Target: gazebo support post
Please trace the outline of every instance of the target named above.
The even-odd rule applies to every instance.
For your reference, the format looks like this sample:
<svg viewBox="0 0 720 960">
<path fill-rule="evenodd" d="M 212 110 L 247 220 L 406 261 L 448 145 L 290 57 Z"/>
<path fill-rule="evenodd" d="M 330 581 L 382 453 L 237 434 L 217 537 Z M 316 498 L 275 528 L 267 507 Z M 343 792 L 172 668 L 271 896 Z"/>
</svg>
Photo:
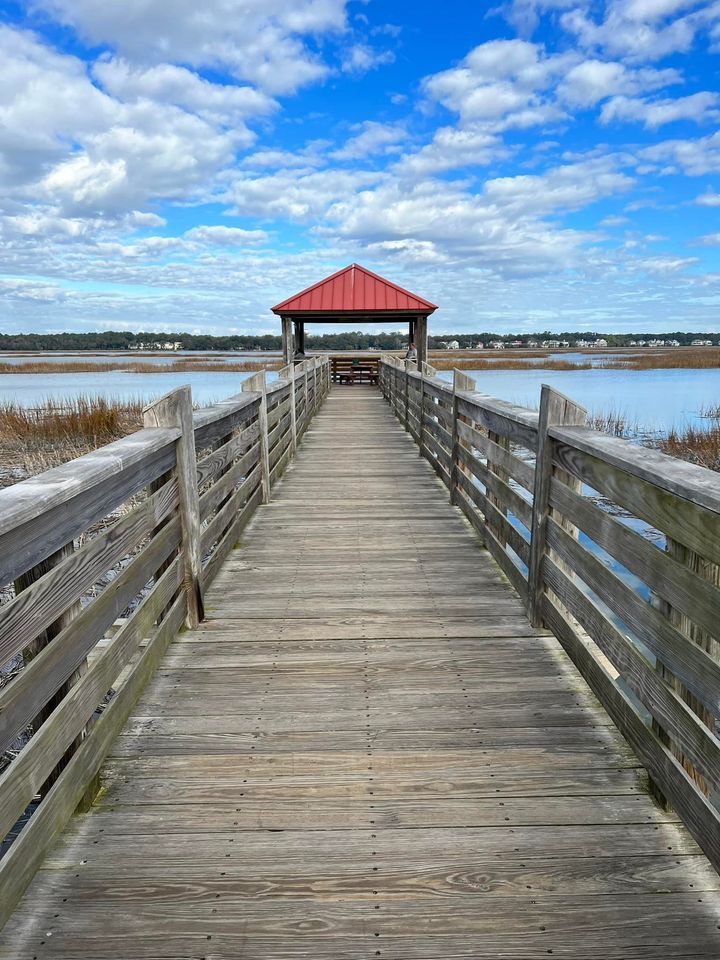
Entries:
<svg viewBox="0 0 720 960">
<path fill-rule="evenodd" d="M 420 364 L 427 361 L 427 316 L 418 316 L 415 323 L 415 340 L 417 356 L 418 369 L 422 369 Z"/>
<path fill-rule="evenodd" d="M 295 352 L 301 354 L 304 356 L 305 352 L 305 338 L 304 321 L 294 320 L 295 328 Z"/>
<path fill-rule="evenodd" d="M 283 361 L 284 365 L 292 363 L 294 355 L 294 341 L 292 320 L 288 317 L 281 317 L 282 329 L 282 339 Z"/>
</svg>

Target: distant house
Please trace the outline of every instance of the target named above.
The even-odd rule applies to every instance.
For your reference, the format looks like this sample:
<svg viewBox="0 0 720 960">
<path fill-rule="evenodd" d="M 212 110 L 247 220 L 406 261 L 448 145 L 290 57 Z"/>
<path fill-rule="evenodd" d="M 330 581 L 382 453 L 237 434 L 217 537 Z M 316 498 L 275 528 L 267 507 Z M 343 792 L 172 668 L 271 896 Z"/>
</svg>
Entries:
<svg viewBox="0 0 720 960">
<path fill-rule="evenodd" d="M 154 341 L 150 342 L 134 342 L 129 345 L 129 349 L 133 350 L 148 351 L 177 351 L 182 349 L 182 342 L 178 341 L 173 342 L 169 341 Z"/>
<path fill-rule="evenodd" d="M 691 346 L 712 346 L 712 341 L 708 339 L 696 339 L 691 342 Z"/>
<path fill-rule="evenodd" d="M 505 344 L 501 341 L 493 341 L 488 345 L 493 349 L 500 350 L 505 349 Z"/>
<path fill-rule="evenodd" d="M 538 341 L 534 340 L 528 340 L 526 344 L 527 348 L 537 348 L 538 346 Z"/>
<path fill-rule="evenodd" d="M 452 340 L 447 343 L 446 349 L 451 350 L 459 350 L 460 346 L 458 340 Z"/>
<path fill-rule="evenodd" d="M 475 349 L 480 350 L 484 349 L 485 345 L 483 341 L 479 341 L 475 343 L 474 348 Z"/>
<path fill-rule="evenodd" d="M 542 342 L 542 347 L 548 349 L 556 349 L 560 348 L 561 344 L 560 340 L 546 340 Z"/>
<path fill-rule="evenodd" d="M 608 345 L 607 341 L 602 338 L 598 338 L 600 339 L 595 340 L 593 344 L 592 345 L 596 347 L 607 347 Z"/>
<path fill-rule="evenodd" d="M 514 340 L 508 344 L 509 347 L 515 349 L 524 347 L 524 342 L 520 340 Z"/>
<path fill-rule="evenodd" d="M 672 347 L 679 347 L 680 345 L 679 341 L 672 339 L 674 340 L 670 340 L 666 341 L 666 345 Z"/>
</svg>

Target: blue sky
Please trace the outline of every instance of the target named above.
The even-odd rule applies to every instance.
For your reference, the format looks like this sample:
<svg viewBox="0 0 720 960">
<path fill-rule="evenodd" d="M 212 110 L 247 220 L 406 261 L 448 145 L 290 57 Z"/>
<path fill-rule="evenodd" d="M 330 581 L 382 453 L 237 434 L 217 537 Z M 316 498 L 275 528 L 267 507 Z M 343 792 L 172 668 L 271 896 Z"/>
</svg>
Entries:
<svg viewBox="0 0 720 960">
<path fill-rule="evenodd" d="M 441 305 L 431 324 L 436 332 L 471 330 L 720 330 L 720 97 L 718 93 L 720 3 L 685 0 L 512 0 L 493 6 L 463 0 L 413 4 L 396 0 L 243 0 L 126 0 L 37 0 L 31 3 L 1 3 L 0 168 L 0 331 L 142 329 L 218 332 L 276 332 L 270 305 L 355 260 Z"/>
</svg>

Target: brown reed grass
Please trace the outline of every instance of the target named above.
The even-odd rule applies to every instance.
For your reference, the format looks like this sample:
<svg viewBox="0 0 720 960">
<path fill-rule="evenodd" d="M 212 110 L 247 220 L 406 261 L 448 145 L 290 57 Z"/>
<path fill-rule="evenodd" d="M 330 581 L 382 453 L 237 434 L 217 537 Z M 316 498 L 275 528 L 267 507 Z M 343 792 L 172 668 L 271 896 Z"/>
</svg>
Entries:
<svg viewBox="0 0 720 960">
<path fill-rule="evenodd" d="M 605 368 L 618 369 L 648 370 L 659 369 L 713 369 L 720 368 L 720 347 L 706 347 L 704 348 L 677 348 L 630 355 L 626 358 L 603 361 L 600 366 Z"/>
<path fill-rule="evenodd" d="M 262 362 L 246 361 L 217 362 L 219 360 L 178 360 L 165 363 L 152 364 L 139 362 L 103 363 L 94 363 L 86 361 L 73 361 L 61 362 L 37 361 L 19 364 L 0 363 L 0 374 L 62 374 L 126 372 L 138 374 L 182 373 L 197 372 L 226 373 L 256 371 L 261 369 L 278 370 L 283 365 L 282 360 L 264 358 Z"/>
<path fill-rule="evenodd" d="M 432 357 L 428 362 L 437 369 L 447 370 L 454 368 L 464 370 L 537 370 L 550 370 L 569 371 L 593 369 L 594 365 L 588 362 L 578 362 L 559 360 L 540 359 L 537 363 L 522 359 L 503 358 L 494 361 L 478 358 L 474 359 L 458 358 Z"/>
<path fill-rule="evenodd" d="M 671 430 L 667 436 L 657 441 L 657 447 L 665 453 L 716 471 L 720 471 L 720 423 L 716 423 L 704 428 L 687 427 L 681 431 Z"/>
</svg>

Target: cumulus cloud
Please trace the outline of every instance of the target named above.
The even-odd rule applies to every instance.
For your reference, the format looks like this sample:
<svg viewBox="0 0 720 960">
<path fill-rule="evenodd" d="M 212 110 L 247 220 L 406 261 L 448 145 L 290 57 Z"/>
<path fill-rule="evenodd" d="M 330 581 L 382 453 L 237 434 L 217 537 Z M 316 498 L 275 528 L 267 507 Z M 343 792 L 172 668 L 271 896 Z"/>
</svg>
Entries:
<svg viewBox="0 0 720 960">
<path fill-rule="evenodd" d="M 720 97 L 713 92 L 703 91 L 688 96 L 675 99 L 647 100 L 622 96 L 614 97 L 603 106 L 600 116 L 601 123 L 607 124 L 616 121 L 635 121 L 643 123 L 646 128 L 656 128 L 665 124 L 681 120 L 689 120 L 699 123 L 719 117 L 717 107 Z"/>
<path fill-rule="evenodd" d="M 720 207 L 720 193 L 713 192 L 712 190 L 709 190 L 696 198 L 695 203 L 702 206 L 715 207 Z"/>
<path fill-rule="evenodd" d="M 341 70 L 345 73 L 357 76 L 361 76 L 371 70 L 395 61 L 395 54 L 390 50 L 377 50 L 366 44 L 356 43 L 345 52 L 341 62 Z"/>
<path fill-rule="evenodd" d="M 572 105 L 590 107 L 605 99 L 621 94 L 630 95 L 650 91 L 681 82 L 681 77 L 677 70 L 671 68 L 660 70 L 650 68 L 638 69 L 629 68 L 620 62 L 588 59 L 571 67 L 559 85 L 558 94 L 562 100 Z"/>
<path fill-rule="evenodd" d="M 212 225 L 195 227 L 185 232 L 184 238 L 189 241 L 210 245 L 225 246 L 245 246 L 265 243 L 268 239 L 268 235 L 265 231 L 256 229 L 251 230 L 221 225 Z"/>
<path fill-rule="evenodd" d="M 547 56 L 541 46 L 517 39 L 491 41 L 476 47 L 455 67 L 425 78 L 422 86 L 426 95 L 459 115 L 462 121 L 497 121 L 514 117 L 533 116 L 535 122 L 544 122 L 562 114 L 557 109 L 551 107 L 543 100 L 542 93 L 568 65 L 568 57 L 564 55 Z M 520 126 L 530 125 L 521 119 Z"/>
<path fill-rule="evenodd" d="M 200 4 L 193 0 L 175 0 L 170 16 L 165 0 L 130 0 L 129 4 L 99 3 L 94 0 L 36 0 L 36 5 L 75 29 L 92 44 L 106 45 L 134 62 L 151 65 L 170 61 L 195 67 L 223 68 L 237 79 L 249 81 L 272 94 L 289 93 L 328 74 L 328 68 L 307 46 L 304 38 L 342 31 L 346 25 L 345 0 L 262 0 L 207 0 Z"/>
<path fill-rule="evenodd" d="M 332 152 L 331 157 L 337 160 L 355 160 L 379 153 L 384 154 L 393 153 L 398 151 L 402 142 L 406 139 L 406 133 L 402 124 L 394 123 L 382 123 L 374 121 L 365 121 L 354 126 L 353 136 L 348 139 L 342 147 Z"/>
<path fill-rule="evenodd" d="M 678 169 L 692 177 L 720 171 L 720 131 L 706 137 L 694 139 L 679 139 L 662 141 L 640 151 L 640 157 L 654 164 L 667 164 L 661 172 L 674 172 Z"/>
</svg>

